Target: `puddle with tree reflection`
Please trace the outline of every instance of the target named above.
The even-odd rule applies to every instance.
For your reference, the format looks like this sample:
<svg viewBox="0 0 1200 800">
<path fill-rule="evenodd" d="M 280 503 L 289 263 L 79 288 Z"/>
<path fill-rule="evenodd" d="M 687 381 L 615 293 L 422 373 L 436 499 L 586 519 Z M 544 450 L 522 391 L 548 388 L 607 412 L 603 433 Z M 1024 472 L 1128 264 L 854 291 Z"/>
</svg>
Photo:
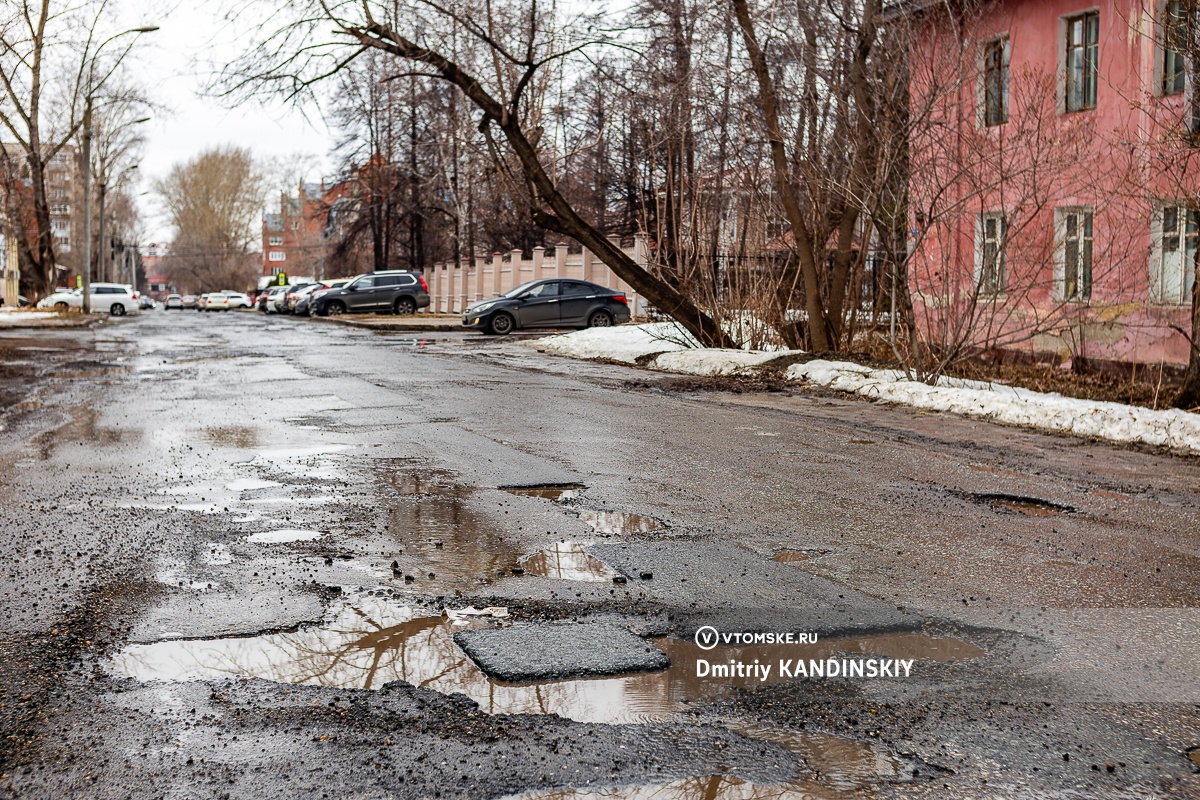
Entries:
<svg viewBox="0 0 1200 800">
<path fill-rule="evenodd" d="M 566 580 L 600 582 L 610 581 L 617 573 L 601 560 L 586 551 L 586 546 L 591 543 L 569 541 L 562 541 L 540 551 L 521 562 L 526 573 L 543 577 Z"/>
<path fill-rule="evenodd" d="M 580 512 L 579 516 L 587 524 L 597 532 L 603 534 L 627 534 L 651 532 L 659 529 L 663 526 L 657 519 L 629 512 L 613 511 L 594 511 L 586 510 Z"/>
<path fill-rule="evenodd" d="M 567 484 L 547 484 L 531 486 L 503 486 L 499 488 L 507 492 L 518 496 L 535 497 L 557 501 L 574 500 L 585 487 L 581 484 L 575 483 Z"/>
<path fill-rule="evenodd" d="M 800 646 L 723 647 L 715 651 L 702 651 L 690 640 L 665 638 L 654 641 L 670 658 L 671 666 L 658 672 L 516 684 L 493 681 L 483 674 L 452 640 L 456 627 L 443 618 L 384 597 L 367 595 L 336 601 L 326 623 L 288 632 L 207 640 L 176 640 L 127 646 L 109 665 L 113 672 L 145 681 L 213 680 L 234 677 L 251 677 L 292 684 L 374 689 L 396 679 L 444 693 L 464 693 L 490 714 L 552 713 L 582 722 L 617 723 L 666 720 L 696 701 L 718 698 L 734 687 L 753 688 L 764 684 L 751 678 L 723 680 L 697 677 L 696 660 L 804 658 L 826 658 L 842 653 L 947 661 L 975 657 L 983 652 L 966 642 L 916 633 L 900 633 L 824 639 L 816 644 Z M 765 683 L 781 682 L 778 674 Z"/>
</svg>

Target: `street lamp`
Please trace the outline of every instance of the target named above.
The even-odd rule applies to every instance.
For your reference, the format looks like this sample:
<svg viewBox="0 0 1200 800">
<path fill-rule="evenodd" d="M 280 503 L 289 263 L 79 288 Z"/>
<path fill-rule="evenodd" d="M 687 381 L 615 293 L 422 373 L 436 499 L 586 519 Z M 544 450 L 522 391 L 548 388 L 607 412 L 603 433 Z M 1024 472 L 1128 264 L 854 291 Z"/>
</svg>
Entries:
<svg viewBox="0 0 1200 800">
<path fill-rule="evenodd" d="M 81 307 L 84 313 L 90 313 L 91 231 L 90 193 L 91 175 L 91 144 L 93 135 L 92 124 L 93 94 L 108 76 L 103 79 L 97 84 L 93 79 L 96 58 L 108 43 L 124 35 L 148 33 L 159 30 L 159 26 L 153 25 L 130 29 L 113 35 L 98 45 L 89 65 L 89 76 L 83 125 L 83 207 L 84 211 L 83 228 L 82 279 L 83 287 Z M 124 56 L 113 65 L 114 71 Z"/>
</svg>

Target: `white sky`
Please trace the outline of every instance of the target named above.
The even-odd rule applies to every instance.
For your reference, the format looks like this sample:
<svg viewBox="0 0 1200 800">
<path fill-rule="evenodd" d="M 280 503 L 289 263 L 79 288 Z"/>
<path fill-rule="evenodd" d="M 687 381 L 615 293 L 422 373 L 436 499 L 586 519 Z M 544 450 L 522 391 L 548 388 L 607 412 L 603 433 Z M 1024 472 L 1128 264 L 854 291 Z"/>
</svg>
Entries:
<svg viewBox="0 0 1200 800">
<path fill-rule="evenodd" d="M 149 192 L 138 197 L 146 231 L 145 243 L 168 241 L 171 230 L 151 189 L 153 180 L 165 176 L 173 164 L 191 158 L 207 148 L 225 144 L 249 147 L 257 157 L 312 155 L 312 166 L 303 177 L 313 181 L 330 172 L 328 156 L 332 138 L 318 118 L 308 122 L 298 110 L 275 103 L 259 102 L 232 108 L 218 99 L 202 96 L 211 62 L 227 60 L 237 49 L 233 36 L 221 16 L 226 3 L 221 0 L 175 1 L 171 6 L 133 18 L 129 16 L 140 3 L 129 3 L 121 15 L 132 25 L 159 25 L 161 30 L 143 35 L 134 67 L 135 75 L 142 80 L 154 101 L 168 108 L 153 112 L 151 121 L 142 125 L 146 142 L 139 167 L 140 192 Z"/>
</svg>

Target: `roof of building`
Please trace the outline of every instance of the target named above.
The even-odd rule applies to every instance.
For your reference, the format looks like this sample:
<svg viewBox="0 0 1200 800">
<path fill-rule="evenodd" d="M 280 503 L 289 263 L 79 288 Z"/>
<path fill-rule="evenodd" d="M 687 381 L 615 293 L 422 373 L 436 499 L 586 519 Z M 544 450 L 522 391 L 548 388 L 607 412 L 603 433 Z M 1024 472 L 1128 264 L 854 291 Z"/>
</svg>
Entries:
<svg viewBox="0 0 1200 800">
<path fill-rule="evenodd" d="M 283 219 L 281 214 L 271 213 L 265 213 L 263 219 L 264 225 L 269 230 L 283 230 Z"/>
</svg>

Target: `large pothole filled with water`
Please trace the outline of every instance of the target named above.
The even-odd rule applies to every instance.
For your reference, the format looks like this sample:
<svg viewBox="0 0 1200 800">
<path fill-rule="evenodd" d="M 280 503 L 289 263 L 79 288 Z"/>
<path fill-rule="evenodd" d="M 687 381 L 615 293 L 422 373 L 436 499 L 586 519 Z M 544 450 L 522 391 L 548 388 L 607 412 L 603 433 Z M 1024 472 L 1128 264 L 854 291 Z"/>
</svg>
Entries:
<svg viewBox="0 0 1200 800">
<path fill-rule="evenodd" d="M 343 688 L 375 689 L 396 680 L 441 692 L 466 694 L 490 714 L 555 714 L 582 722 L 617 723 L 666 720 L 699 701 L 717 699 L 735 688 L 749 689 L 794 680 L 773 672 L 765 681 L 753 676 L 727 678 L 698 677 L 697 660 L 716 662 L 791 659 L 829 659 L 839 655 L 867 654 L 884 658 L 944 662 L 979 657 L 984 651 L 964 641 L 913 632 L 822 638 L 816 644 L 728 647 L 705 652 L 690 640 L 667 637 L 652 640 L 671 660 L 667 669 L 608 677 L 553 680 L 514 684 L 489 679 L 454 642 L 453 634 L 464 627 L 387 596 L 364 595 L 335 601 L 326 622 L 289 632 L 203 640 L 177 640 L 127 646 L 110 664 L 111 672 L 144 681 L 179 681 L 257 678 L 283 683 Z"/>
</svg>

